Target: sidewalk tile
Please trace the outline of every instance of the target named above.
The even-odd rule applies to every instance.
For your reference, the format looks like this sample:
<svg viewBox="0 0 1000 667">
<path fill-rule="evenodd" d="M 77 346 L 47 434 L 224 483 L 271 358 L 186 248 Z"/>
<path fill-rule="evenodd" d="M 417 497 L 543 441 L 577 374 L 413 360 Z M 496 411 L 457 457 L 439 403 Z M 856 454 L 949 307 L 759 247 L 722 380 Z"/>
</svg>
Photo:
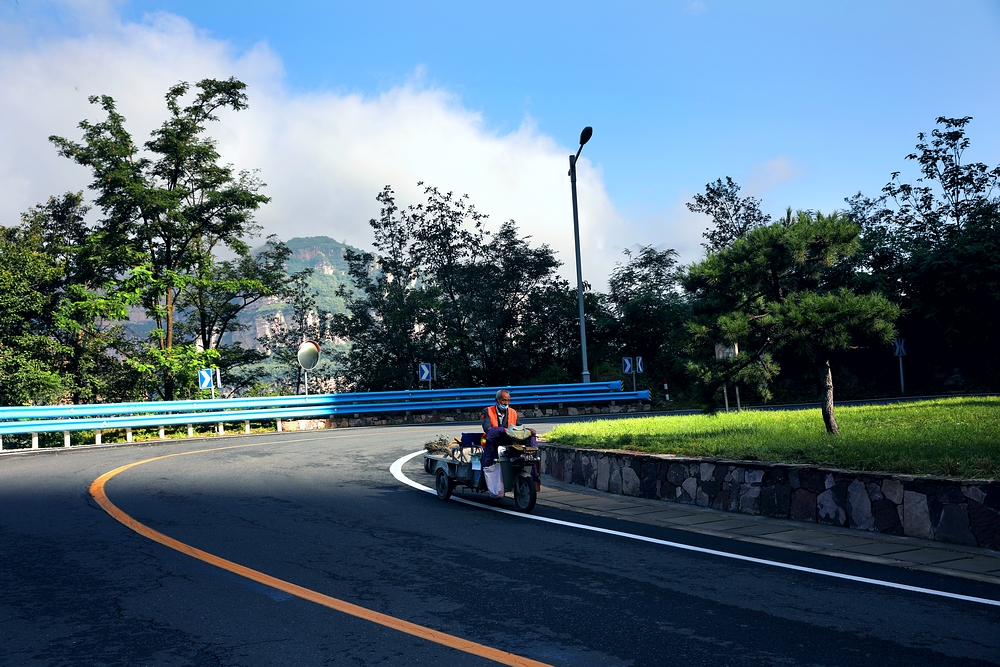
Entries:
<svg viewBox="0 0 1000 667">
<path fill-rule="evenodd" d="M 761 523 L 762 524 L 753 525 L 742 528 L 738 528 L 730 530 L 731 533 L 750 536 L 766 536 L 770 539 L 773 536 L 791 531 L 787 526 Z"/>
<path fill-rule="evenodd" d="M 732 531 L 735 529 L 751 527 L 761 525 L 756 522 L 735 520 L 731 519 L 722 518 L 711 523 L 698 524 L 699 528 L 721 531 Z"/>
<path fill-rule="evenodd" d="M 682 515 L 677 515 L 676 518 L 670 520 L 671 523 L 684 526 L 690 526 L 713 523 L 719 521 L 720 517 L 711 514 L 697 513 Z"/>
<path fill-rule="evenodd" d="M 935 564 L 943 564 L 948 562 L 966 558 L 966 554 L 957 552 L 931 548 L 923 548 L 910 552 L 895 554 L 891 557 L 898 560 L 928 565 Z"/>
<path fill-rule="evenodd" d="M 976 556 L 960 560 L 952 561 L 942 564 L 941 567 L 968 572 L 983 574 L 990 573 L 995 574 L 1000 573 L 1000 558 L 996 558 L 985 556 Z"/>
<path fill-rule="evenodd" d="M 642 505 L 614 499 L 590 498 L 584 498 L 580 499 L 574 499 L 570 504 L 576 507 L 580 507 L 588 509 L 607 509 L 611 511 L 618 509 L 622 509 L 642 507 Z"/>
<path fill-rule="evenodd" d="M 838 549 L 848 549 L 868 544 L 870 540 L 858 537 L 843 535 L 827 535 L 803 540 L 803 543 L 822 547 Z"/>
<path fill-rule="evenodd" d="M 650 505 L 641 505 L 639 506 L 625 507 L 621 509 L 611 510 L 612 514 L 620 516 L 634 516 L 665 512 L 670 511 L 666 509 Z M 675 516 L 682 517 L 690 516 L 686 513 L 678 512 Z M 705 517 L 705 520 L 712 520 L 714 517 Z"/>
<path fill-rule="evenodd" d="M 870 555 L 885 556 L 916 550 L 918 547 L 911 544 L 895 544 L 880 542 L 873 542 L 868 544 L 856 547 L 847 548 L 845 551 Z"/>
</svg>

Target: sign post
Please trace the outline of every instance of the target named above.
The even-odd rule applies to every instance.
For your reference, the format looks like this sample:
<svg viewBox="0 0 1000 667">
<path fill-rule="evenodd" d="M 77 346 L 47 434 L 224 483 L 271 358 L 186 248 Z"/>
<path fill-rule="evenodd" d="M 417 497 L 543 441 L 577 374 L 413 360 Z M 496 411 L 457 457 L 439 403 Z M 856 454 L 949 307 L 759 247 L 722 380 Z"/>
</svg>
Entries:
<svg viewBox="0 0 1000 667">
<path fill-rule="evenodd" d="M 420 362 L 418 368 L 418 381 L 421 382 L 425 381 L 428 382 L 428 389 L 432 389 L 432 382 L 435 366 L 430 363 Z"/>
<path fill-rule="evenodd" d="M 901 387 L 901 394 L 905 393 L 904 375 L 903 368 L 903 357 L 907 355 L 906 346 L 906 338 L 896 338 L 894 341 L 894 354 L 899 360 L 900 383 Z"/>
<path fill-rule="evenodd" d="M 633 383 L 633 393 L 635 390 L 635 372 L 633 364 L 633 357 L 622 357 L 622 373 L 625 375 L 631 375 Z"/>
<path fill-rule="evenodd" d="M 198 371 L 199 389 L 212 389 L 212 398 L 215 399 L 215 392 L 213 378 L 213 372 L 211 368 L 207 369 L 202 369 Z"/>
<path fill-rule="evenodd" d="M 721 344 L 715 344 L 715 355 L 717 360 L 722 360 L 736 357 L 738 354 L 738 343 L 734 343 L 730 346 L 726 346 Z M 724 403 L 727 414 L 729 410 L 728 397 L 728 389 L 726 384 L 723 385 L 724 395 Z M 734 385 L 736 395 L 737 407 L 738 412 L 741 411 L 740 398 L 739 396 L 738 385 Z"/>
<path fill-rule="evenodd" d="M 304 372 L 305 395 L 309 396 L 308 375 L 308 371 L 314 369 L 318 363 L 321 354 L 321 350 L 318 342 L 313 340 L 309 340 L 301 343 L 297 352 L 297 359 Z"/>
</svg>

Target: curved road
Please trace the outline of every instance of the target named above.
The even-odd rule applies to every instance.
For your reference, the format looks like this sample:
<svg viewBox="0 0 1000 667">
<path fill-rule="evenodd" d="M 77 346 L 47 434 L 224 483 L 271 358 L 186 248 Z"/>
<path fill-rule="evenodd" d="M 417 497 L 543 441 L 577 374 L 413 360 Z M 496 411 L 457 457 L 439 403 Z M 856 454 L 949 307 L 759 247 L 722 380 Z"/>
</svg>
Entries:
<svg viewBox="0 0 1000 667">
<path fill-rule="evenodd" d="M 1000 607 L 824 577 L 531 520 L 453 502 L 444 503 L 393 478 L 389 466 L 441 431 L 456 436 L 462 429 L 436 425 L 276 434 L 0 456 L 0 665 L 492 665 L 497 664 L 614 665 L 980 665 L 1000 662 Z M 997 586 L 777 549 L 537 506 L 536 515 L 864 577 L 1000 600 Z M 110 501 L 133 519 L 185 545 L 309 592 L 300 598 L 158 544 L 114 520 L 88 492 L 95 479 L 117 467 L 156 457 L 191 452 L 135 466 L 110 478 L 103 487 Z M 330 599 L 382 614 L 383 625 L 316 602 Z M 403 466 L 403 473 L 417 482 L 432 485 L 416 457 Z M 393 623 L 416 629 L 412 635 L 395 628 Z"/>
</svg>

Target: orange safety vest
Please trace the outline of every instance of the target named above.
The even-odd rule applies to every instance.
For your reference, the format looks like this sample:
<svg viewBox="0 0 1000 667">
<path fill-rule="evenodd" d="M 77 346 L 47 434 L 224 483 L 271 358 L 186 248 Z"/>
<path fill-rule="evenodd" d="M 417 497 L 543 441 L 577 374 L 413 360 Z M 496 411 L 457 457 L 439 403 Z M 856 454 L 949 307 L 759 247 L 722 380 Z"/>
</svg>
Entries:
<svg viewBox="0 0 1000 667">
<path fill-rule="evenodd" d="M 500 419 L 495 405 L 491 405 L 486 409 L 486 413 L 490 421 L 491 427 L 495 428 L 500 425 Z M 512 407 L 508 406 L 507 412 L 508 420 L 508 427 L 515 426 L 517 425 L 517 412 Z"/>
</svg>

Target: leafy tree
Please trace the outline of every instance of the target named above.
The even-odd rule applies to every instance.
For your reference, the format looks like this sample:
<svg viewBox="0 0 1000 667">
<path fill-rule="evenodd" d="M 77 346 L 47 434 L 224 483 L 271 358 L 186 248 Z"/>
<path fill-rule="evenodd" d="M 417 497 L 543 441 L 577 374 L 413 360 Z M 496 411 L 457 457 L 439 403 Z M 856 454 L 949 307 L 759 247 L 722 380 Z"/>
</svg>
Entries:
<svg viewBox="0 0 1000 667">
<path fill-rule="evenodd" d="M 728 175 L 724 182 L 720 179 L 706 185 L 704 194 L 697 194 L 686 205 L 689 210 L 696 213 L 701 213 L 711 216 L 714 227 L 707 228 L 703 235 L 709 241 L 703 245 L 708 252 L 717 252 L 729 246 L 738 239 L 746 236 L 752 230 L 770 223 L 770 216 L 760 211 L 760 200 L 752 197 L 739 198 L 740 187 Z"/>
<path fill-rule="evenodd" d="M 224 81 L 208 79 L 198 82 L 190 104 L 182 105 L 192 86 L 182 82 L 170 88 L 166 95 L 168 118 L 144 145 L 145 153 L 141 154 L 111 96 L 90 97 L 107 114 L 101 122 L 81 121 L 82 144 L 57 136 L 49 137 L 63 156 L 91 169 L 94 177 L 91 187 L 103 216 L 97 228 L 118 271 L 140 286 L 141 305 L 156 325 L 142 354 L 129 360 L 138 369 L 156 373 L 160 379 L 153 389 L 168 400 L 193 390 L 196 371 L 219 357 L 213 349 L 198 350 L 191 340 L 182 340 L 178 328 L 185 304 L 198 304 L 197 289 L 203 285 L 214 249 L 225 246 L 243 258 L 250 251 L 244 239 L 257 231 L 252 213 L 269 199 L 259 192 L 263 184 L 251 173 L 234 174 L 232 167 L 221 165 L 215 142 L 204 136 L 207 123 L 218 120 L 217 113 L 223 109 L 241 110 L 247 107 L 245 84 L 232 78 Z"/>
<path fill-rule="evenodd" d="M 48 260 L 44 251 L 43 240 L 37 228 L 0 228 L 0 376 L 4 377 L 0 385 L 0 404 L 13 405 L 57 402 L 67 390 L 66 379 L 51 361 L 65 354 L 65 348 L 44 333 L 51 305 L 51 288 L 59 279 L 61 271 Z"/>
<path fill-rule="evenodd" d="M 414 224 L 411 212 L 397 207 L 392 189 L 388 186 L 376 197 L 382 206 L 380 217 L 370 221 L 375 236 L 373 244 L 379 254 L 346 251 L 346 259 L 349 264 L 349 276 L 356 290 L 342 286 L 337 293 L 344 301 L 347 312 L 333 316 L 332 330 L 336 336 L 350 341 L 352 347 L 338 359 L 345 386 L 354 391 L 369 391 L 416 388 L 416 363 L 430 359 L 434 348 L 432 334 L 427 327 L 429 312 L 435 305 L 435 295 L 420 283 L 420 267 L 410 254 L 410 231 Z"/>
<path fill-rule="evenodd" d="M 92 234 L 83 221 L 87 210 L 80 193 L 68 193 L 31 209 L 23 215 L 20 227 L 3 229 L 5 269 L 20 276 L 10 275 L 5 295 L 13 301 L 3 309 L 10 315 L 17 314 L 24 327 L 19 335 L 8 328 L 4 336 L 8 355 L 18 348 L 23 352 L 18 368 L 10 368 L 11 375 L 23 378 L 10 384 L 19 387 L 16 402 L 53 402 L 69 399 L 76 403 L 127 399 L 135 396 L 136 376 L 123 362 L 120 351 L 129 348 L 120 322 L 128 318 L 128 307 L 136 295 L 107 289 L 115 282 L 108 272 L 104 246 L 100 235 Z M 38 392 L 28 389 L 32 384 L 25 374 L 43 369 L 47 381 L 37 386 Z"/>
<path fill-rule="evenodd" d="M 779 223 L 755 229 L 723 250 L 690 267 L 683 281 L 694 302 L 695 319 L 691 323 L 693 360 L 689 369 L 705 386 L 707 397 L 713 395 L 723 383 L 735 380 L 752 385 L 765 397 L 768 393 L 767 384 L 780 369 L 773 356 L 784 348 L 791 348 L 811 359 L 819 374 L 824 422 L 829 433 L 840 433 L 834 414 L 831 362 L 836 354 L 865 343 L 887 344 L 895 332 L 893 325 L 900 309 L 879 294 L 855 294 L 841 283 L 839 268 L 859 250 L 858 227 L 838 213 L 829 216 L 800 212 L 792 224 Z M 739 345 L 740 355 L 719 363 L 709 358 L 715 344 Z"/>
<path fill-rule="evenodd" d="M 1000 323 L 1000 168 L 964 160 L 971 141 L 965 132 L 971 118 L 940 118 L 930 134 L 920 133 L 916 151 L 905 157 L 919 165 L 920 177 L 912 184 L 903 182 L 898 171 L 876 199 L 859 194 L 849 199 L 852 218 L 862 225 L 865 250 L 861 274 L 869 288 L 884 293 L 905 307 L 900 329 L 910 342 L 910 363 L 924 359 L 932 360 L 916 366 L 927 372 L 947 373 L 954 367 L 960 368 L 982 386 L 990 386 L 1000 368 L 1000 356 L 992 340 Z"/>
<path fill-rule="evenodd" d="M 176 325 L 179 336 L 185 340 L 193 340 L 197 349 L 219 351 L 218 365 L 235 392 L 260 380 L 262 370 L 256 366 L 266 357 L 261 351 L 246 347 L 233 340 L 233 336 L 251 328 L 239 318 L 244 311 L 271 298 L 294 300 L 299 274 L 290 276 L 286 273 L 285 264 L 292 251 L 284 243 L 271 236 L 263 248 L 255 254 L 242 254 L 231 260 L 219 261 L 212 255 L 206 256 L 198 265 L 189 289 L 182 293 L 177 303 L 178 310 L 185 315 L 185 319 Z"/>
<path fill-rule="evenodd" d="M 431 187 L 425 188 L 426 202 L 400 209 L 388 186 L 376 197 L 382 205 L 381 218 L 371 221 L 377 253 L 348 253 L 353 290 L 340 289 L 349 313 L 334 317 L 334 333 L 352 344 L 340 360 L 346 384 L 357 389 L 415 388 L 417 362 L 424 361 L 439 363 L 439 382 L 472 385 L 517 383 L 539 374 L 551 374 L 552 359 L 539 358 L 537 337 L 546 335 L 532 309 L 562 309 L 566 287 L 554 274 L 559 264 L 549 246 L 532 247 L 513 221 L 504 222 L 493 235 L 481 228 L 485 218 L 464 197 L 458 198 Z M 556 342 L 550 336 L 545 344 Z"/>
<path fill-rule="evenodd" d="M 617 263 L 609 278 L 609 293 L 603 298 L 612 317 L 605 326 L 611 329 L 609 337 L 615 350 L 630 356 L 642 356 L 649 377 L 657 378 L 677 375 L 685 322 L 688 316 L 688 309 L 680 289 L 680 272 L 677 262 L 677 252 L 671 249 L 659 250 L 647 245 L 635 253 L 625 249 L 626 263 Z"/>
</svg>

